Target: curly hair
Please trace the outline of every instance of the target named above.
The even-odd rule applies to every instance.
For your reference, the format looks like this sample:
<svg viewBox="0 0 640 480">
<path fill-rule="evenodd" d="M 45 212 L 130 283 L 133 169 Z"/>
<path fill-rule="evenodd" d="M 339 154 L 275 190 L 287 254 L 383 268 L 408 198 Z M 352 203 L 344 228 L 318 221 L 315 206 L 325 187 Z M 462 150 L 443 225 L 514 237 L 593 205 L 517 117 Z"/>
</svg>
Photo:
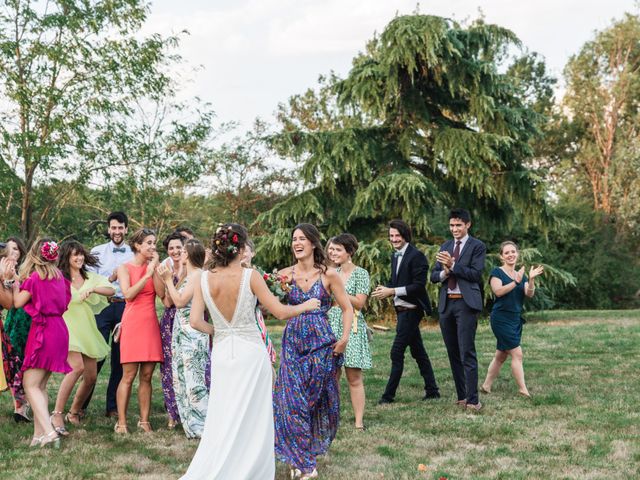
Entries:
<svg viewBox="0 0 640 480">
<path fill-rule="evenodd" d="M 166 251 L 168 252 L 170 242 L 173 240 L 179 240 L 184 247 L 185 239 L 179 232 L 175 231 L 166 236 L 162 243 Z"/>
<path fill-rule="evenodd" d="M 57 260 L 48 260 L 44 258 L 41 251 L 44 244 L 48 242 L 53 242 L 53 239 L 45 237 L 36 240 L 28 251 L 19 271 L 19 279 L 22 281 L 28 278 L 34 271 L 38 273 L 39 277 L 43 280 L 48 280 L 62 277 L 61 271 L 57 268 L 56 263 Z"/>
<path fill-rule="evenodd" d="M 211 240 L 211 249 L 212 253 L 211 258 L 206 267 L 209 271 L 216 267 L 226 267 L 238 256 L 240 251 L 245 248 L 248 238 L 248 232 L 246 228 L 240 224 L 230 223 L 220 224 Z"/>
<path fill-rule="evenodd" d="M 100 263 L 97 256 L 93 255 L 79 242 L 75 240 L 69 240 L 62 243 L 60 250 L 58 265 L 59 268 L 67 279 L 71 281 L 71 274 L 70 259 L 72 255 L 81 254 L 84 256 L 84 261 L 80 271 L 81 276 L 86 280 L 88 277 L 88 272 L 87 267 L 96 267 Z"/>
<path fill-rule="evenodd" d="M 321 236 L 319 230 L 314 225 L 307 223 L 302 223 L 295 226 L 291 232 L 291 239 L 296 230 L 300 230 L 313 247 L 313 254 L 314 268 L 321 270 L 323 273 L 327 271 L 327 258 L 321 242 Z M 295 255 L 294 260 L 295 262 Z"/>
</svg>

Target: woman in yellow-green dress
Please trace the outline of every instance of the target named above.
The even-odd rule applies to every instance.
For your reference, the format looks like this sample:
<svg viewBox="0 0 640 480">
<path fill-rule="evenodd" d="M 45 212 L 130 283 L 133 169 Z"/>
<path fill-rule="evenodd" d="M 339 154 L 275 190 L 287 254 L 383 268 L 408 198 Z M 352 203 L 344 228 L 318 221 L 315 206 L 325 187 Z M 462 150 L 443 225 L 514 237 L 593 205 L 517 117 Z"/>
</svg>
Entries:
<svg viewBox="0 0 640 480">
<path fill-rule="evenodd" d="M 52 422 L 57 432 L 62 435 L 68 434 L 64 421 L 66 420 L 76 425 L 80 423 L 79 411 L 96 382 L 97 370 L 97 362 L 109 354 L 110 348 L 97 328 L 95 315 L 103 310 L 108 304 L 107 297 L 116 293 L 107 278 L 87 270 L 87 266 L 95 266 L 98 261 L 81 243 L 72 240 L 61 244 L 59 266 L 64 275 L 71 283 L 72 300 L 63 316 L 69 332 L 69 347 L 68 362 L 73 370 L 67 374 L 61 383 L 52 417 Z M 82 376 L 83 381 L 78 388 L 68 414 L 63 418 L 64 409 L 75 385 Z"/>
</svg>

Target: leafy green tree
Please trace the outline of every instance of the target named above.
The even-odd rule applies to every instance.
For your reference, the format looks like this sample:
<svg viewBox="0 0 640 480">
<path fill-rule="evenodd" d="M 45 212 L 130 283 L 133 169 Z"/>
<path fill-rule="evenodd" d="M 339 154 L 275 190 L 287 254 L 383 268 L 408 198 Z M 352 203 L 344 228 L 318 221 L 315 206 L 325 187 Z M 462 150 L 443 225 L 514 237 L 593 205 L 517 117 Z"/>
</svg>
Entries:
<svg viewBox="0 0 640 480">
<path fill-rule="evenodd" d="M 121 159 L 103 157 L 104 146 L 113 140 L 111 130 L 113 117 L 127 118 L 135 113 L 135 99 L 146 98 L 157 100 L 171 94 L 170 67 L 178 58 L 170 51 L 177 43 L 177 37 L 163 38 L 157 34 L 142 39 L 138 33 L 148 15 L 148 4 L 140 0 L 51 0 L 44 4 L 26 0 L 3 0 L 0 13 L 0 162 L 4 171 L 9 170 L 20 184 L 20 227 L 23 237 L 33 238 L 44 216 L 49 213 L 46 208 L 37 212 L 33 202 L 34 186 L 60 180 L 87 178 L 90 174 L 121 164 Z M 47 201 L 54 204 L 71 191 L 55 189 L 55 196 Z"/>
<path fill-rule="evenodd" d="M 571 57 L 564 71 L 567 88 L 563 103 L 566 114 L 566 150 L 571 161 L 568 171 L 575 173 L 575 193 L 590 196 L 594 209 L 602 213 L 604 221 L 615 221 L 620 234 L 629 230 L 640 239 L 640 219 L 638 171 L 640 164 L 638 153 L 640 109 L 638 102 L 640 92 L 640 19 L 638 15 L 627 14 L 604 30 L 596 33 L 595 38 L 585 44 L 577 55 Z"/>
</svg>

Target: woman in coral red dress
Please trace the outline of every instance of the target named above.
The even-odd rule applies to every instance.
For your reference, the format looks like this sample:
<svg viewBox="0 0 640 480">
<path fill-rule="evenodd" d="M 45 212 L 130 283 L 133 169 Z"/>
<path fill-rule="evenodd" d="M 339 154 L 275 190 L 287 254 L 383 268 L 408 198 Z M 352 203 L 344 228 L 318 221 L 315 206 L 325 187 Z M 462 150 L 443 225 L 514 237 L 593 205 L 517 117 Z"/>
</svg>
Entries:
<svg viewBox="0 0 640 480">
<path fill-rule="evenodd" d="M 123 376 L 117 391 L 118 422 L 114 429 L 116 433 L 127 433 L 126 415 L 133 383 L 136 377 L 140 373 L 138 392 L 140 415 L 138 427 L 146 432 L 152 431 L 149 421 L 151 402 L 151 380 L 156 364 L 163 361 L 163 356 L 159 324 L 155 307 L 155 299 L 156 295 L 162 298 L 165 292 L 163 282 L 156 272 L 159 260 L 156 250 L 156 235 L 152 229 L 140 229 L 131 236 L 129 244 L 136 255 L 132 261 L 118 267 L 118 279 L 126 301 L 119 334 L 121 361 L 123 368 Z"/>
</svg>

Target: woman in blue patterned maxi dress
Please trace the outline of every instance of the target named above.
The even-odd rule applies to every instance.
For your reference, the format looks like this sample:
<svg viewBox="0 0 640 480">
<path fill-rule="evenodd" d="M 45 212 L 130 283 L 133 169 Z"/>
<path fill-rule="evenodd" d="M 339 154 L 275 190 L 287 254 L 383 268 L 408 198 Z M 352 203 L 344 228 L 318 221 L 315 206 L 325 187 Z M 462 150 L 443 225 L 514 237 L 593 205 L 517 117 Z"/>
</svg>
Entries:
<svg viewBox="0 0 640 480">
<path fill-rule="evenodd" d="M 274 389 L 275 447 L 276 457 L 290 466 L 293 474 L 303 479 L 317 477 L 316 456 L 326 453 L 337 432 L 340 411 L 337 372 L 342 364 L 342 354 L 346 347 L 353 317 L 353 311 L 341 279 L 335 270 L 327 270 L 319 233 L 315 226 L 308 224 L 301 224 L 295 227 L 292 236 L 292 251 L 297 264 L 281 271 L 280 274 L 292 279 L 292 288 L 289 294 L 289 304 L 298 305 L 312 298 L 320 299 L 321 307 L 288 320 L 283 335 L 281 361 L 278 377 Z M 345 335 L 337 341 L 330 327 L 327 314 L 331 304 L 332 295 L 342 311 Z"/>
</svg>

